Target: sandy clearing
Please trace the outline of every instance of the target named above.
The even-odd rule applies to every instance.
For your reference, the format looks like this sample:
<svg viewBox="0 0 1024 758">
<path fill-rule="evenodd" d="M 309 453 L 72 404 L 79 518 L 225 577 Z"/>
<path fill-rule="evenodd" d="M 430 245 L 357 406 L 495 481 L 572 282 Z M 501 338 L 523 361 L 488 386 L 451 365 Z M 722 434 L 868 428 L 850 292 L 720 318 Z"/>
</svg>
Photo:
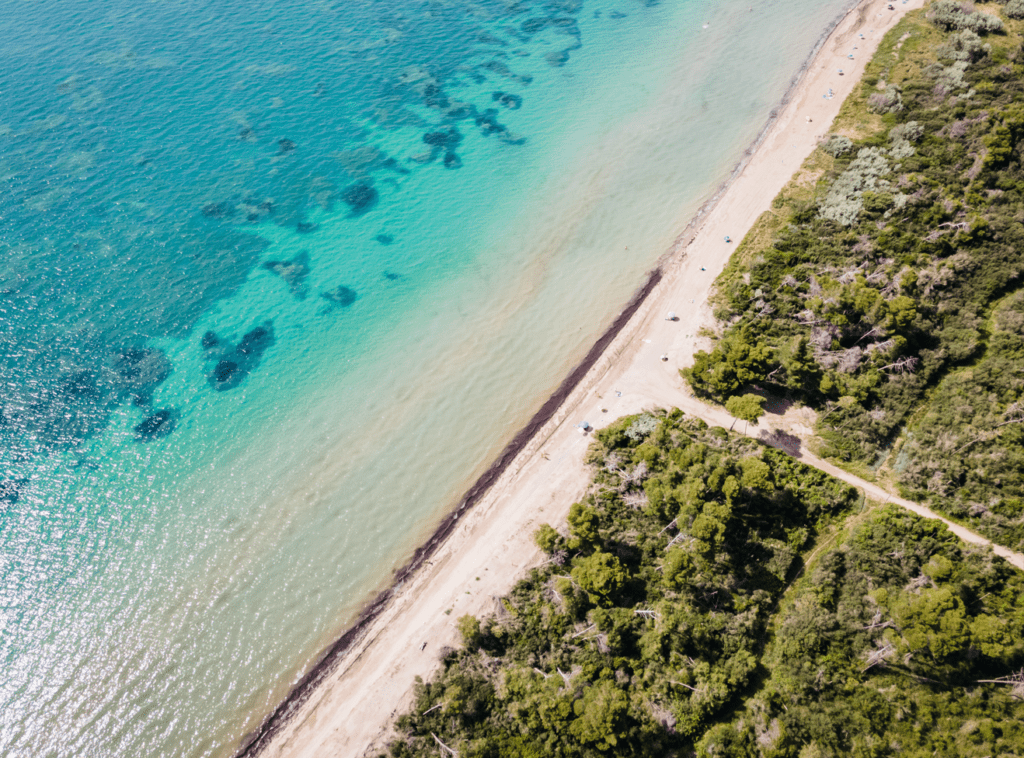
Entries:
<svg viewBox="0 0 1024 758">
<path fill-rule="evenodd" d="M 663 278 L 570 396 L 421 569 L 392 590 L 389 602 L 310 697 L 262 743 L 259 756 L 373 756 L 385 746 L 393 717 L 410 706 L 414 676 L 429 677 L 438 667 L 441 648 L 457 644 L 456 620 L 464 614 L 486 615 L 527 569 L 543 560 L 531 537 L 539 523 L 564 524 L 570 505 L 584 493 L 590 476 L 582 461 L 590 439 L 575 427 L 582 420 L 600 426 L 620 416 L 653 407 L 677 407 L 714 425 L 733 426 L 726 411 L 700 403 L 686 392 L 677 368 L 691 363 L 700 328 L 713 322 L 707 301 L 711 285 L 735 247 L 723 238 L 741 239 L 823 137 L 886 31 L 908 11 L 924 6 L 924 0 L 898 1 L 890 12 L 884 0 L 868 0 L 846 15 L 820 49 L 763 140 L 723 194 L 698 221 L 695 234 L 683 236 L 663 264 Z M 873 498 L 895 502 L 928 517 L 938 517 L 927 509 L 895 497 L 803 451 L 789 449 L 803 460 L 864 490 Z M 988 541 L 956 525 L 949 525 L 964 540 L 983 543 Z M 1015 565 L 1024 569 L 1024 556 L 1009 554 Z M 680 316 L 674 323 L 664 319 L 669 310 Z M 847 58 L 856 43 L 855 60 Z M 821 97 L 831 88 L 834 99 Z"/>
</svg>

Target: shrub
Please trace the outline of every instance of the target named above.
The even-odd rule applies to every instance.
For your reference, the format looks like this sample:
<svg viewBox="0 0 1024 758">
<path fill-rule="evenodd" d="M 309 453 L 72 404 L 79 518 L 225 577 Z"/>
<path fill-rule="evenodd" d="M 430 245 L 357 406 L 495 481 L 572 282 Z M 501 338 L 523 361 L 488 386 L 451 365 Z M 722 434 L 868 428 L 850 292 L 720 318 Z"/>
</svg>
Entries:
<svg viewBox="0 0 1024 758">
<path fill-rule="evenodd" d="M 545 523 L 539 526 L 534 533 L 534 540 L 538 547 L 546 553 L 550 555 L 554 554 L 561 544 L 561 535 L 551 526 Z"/>
<path fill-rule="evenodd" d="M 837 158 L 853 150 L 853 142 L 847 137 L 840 135 L 832 134 L 822 146 L 823 151 L 835 158 Z"/>
<path fill-rule="evenodd" d="M 1005 13 L 1008 18 L 1015 19 L 1024 19 L 1024 0 L 1010 0 L 1005 7 Z"/>
<path fill-rule="evenodd" d="M 896 143 L 900 141 L 916 142 L 924 135 L 924 129 L 917 121 L 911 121 L 904 124 L 899 125 L 890 130 L 888 137 L 891 142 Z"/>
<path fill-rule="evenodd" d="M 870 111 L 880 114 L 895 113 L 903 110 L 904 107 L 900 90 L 896 85 L 888 85 L 884 92 L 872 94 L 868 99 L 868 107 Z"/>
<path fill-rule="evenodd" d="M 844 226 L 851 226 L 856 220 L 863 207 L 863 196 L 866 191 L 883 192 L 890 190 L 890 183 L 882 178 L 890 173 L 890 167 L 884 149 L 871 147 L 862 149 L 858 153 L 857 157 L 843 173 L 836 180 L 819 207 L 819 216 L 832 220 Z"/>
<path fill-rule="evenodd" d="M 1003 22 L 998 17 L 972 10 L 974 5 L 954 0 L 938 0 L 931 7 L 929 18 L 933 24 L 944 31 L 963 30 L 970 30 L 979 34 L 984 34 L 1003 31 Z"/>
<path fill-rule="evenodd" d="M 991 46 L 982 43 L 979 35 L 969 29 L 965 29 L 951 36 L 947 42 L 938 48 L 937 53 L 940 58 L 959 61 L 975 62 L 985 57 L 991 51 Z"/>
</svg>

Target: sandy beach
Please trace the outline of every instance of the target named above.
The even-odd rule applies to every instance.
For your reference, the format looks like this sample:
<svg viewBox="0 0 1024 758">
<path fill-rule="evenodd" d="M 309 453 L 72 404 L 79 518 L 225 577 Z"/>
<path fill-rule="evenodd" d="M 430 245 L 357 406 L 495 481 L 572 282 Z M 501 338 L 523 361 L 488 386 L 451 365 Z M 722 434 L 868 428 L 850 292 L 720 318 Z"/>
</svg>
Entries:
<svg viewBox="0 0 1024 758">
<path fill-rule="evenodd" d="M 924 0 L 895 1 L 893 11 L 884 0 L 864 1 L 844 17 L 820 47 L 764 134 L 725 187 L 680 237 L 653 277 L 571 381 L 572 391 L 543 410 L 508 453 L 477 485 L 435 536 L 435 542 L 364 615 L 365 620 L 343 638 L 258 734 L 249 735 L 244 754 L 266 756 L 372 756 L 385 749 L 392 719 L 410 705 L 414 676 L 429 677 L 438 667 L 442 648 L 459 644 L 455 621 L 464 614 L 486 615 L 527 569 L 543 559 L 531 536 L 539 523 L 564 524 L 570 505 L 582 495 L 590 478 L 582 459 L 591 438 L 577 427 L 583 420 L 598 428 L 621 416 L 653 407 L 678 407 L 711 423 L 731 424 L 726 412 L 709 408 L 689 395 L 677 370 L 691 363 L 701 328 L 714 323 L 707 301 L 712 284 L 735 247 L 828 131 L 845 98 L 853 90 L 882 37 L 907 12 L 924 6 Z M 675 322 L 665 319 L 670 310 L 679 317 Z M 823 97 L 831 88 L 834 98 Z"/>
</svg>

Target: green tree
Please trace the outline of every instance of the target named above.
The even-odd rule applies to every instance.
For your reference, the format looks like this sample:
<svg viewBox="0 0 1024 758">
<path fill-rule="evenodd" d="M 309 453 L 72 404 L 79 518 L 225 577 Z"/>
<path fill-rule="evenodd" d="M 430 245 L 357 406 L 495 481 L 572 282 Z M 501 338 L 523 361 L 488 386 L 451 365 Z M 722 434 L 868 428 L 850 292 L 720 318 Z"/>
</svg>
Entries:
<svg viewBox="0 0 1024 758">
<path fill-rule="evenodd" d="M 559 547 L 561 543 L 561 536 L 553 527 L 546 523 L 540 525 L 534 533 L 534 538 L 535 544 L 546 553 L 550 555 L 554 553 Z"/>
<path fill-rule="evenodd" d="M 592 745 L 601 751 L 609 751 L 618 744 L 622 727 L 628 712 L 628 698 L 614 683 L 605 680 L 585 689 L 582 697 L 574 703 L 574 711 L 577 717 L 570 726 L 570 732 L 579 742 Z"/>
<path fill-rule="evenodd" d="M 697 351 L 694 366 L 680 372 L 688 380 L 695 393 L 723 400 L 749 384 L 762 380 L 767 376 L 773 355 L 773 350 L 763 342 L 756 340 L 751 329 L 744 327 L 727 334 L 710 354 L 704 351 Z"/>
<path fill-rule="evenodd" d="M 460 633 L 463 643 L 466 647 L 471 649 L 479 647 L 482 637 L 480 621 L 472 615 L 468 614 L 459 618 L 457 622 L 457 627 Z"/>
<path fill-rule="evenodd" d="M 752 490 L 757 490 L 768 491 L 773 489 L 772 473 L 769 465 L 760 459 L 754 457 L 743 459 L 740 463 L 742 474 L 741 483 L 743 487 Z"/>
<path fill-rule="evenodd" d="M 568 546 L 572 551 L 597 544 L 600 540 L 598 531 L 599 519 L 596 509 L 587 506 L 580 503 L 574 503 L 570 508 L 568 522 L 572 536 L 568 542 Z"/>
<path fill-rule="evenodd" d="M 725 406 L 728 412 L 733 416 L 741 420 L 756 424 L 758 420 L 765 412 L 763 406 L 765 399 L 759 395 L 753 394 L 745 394 L 731 397 L 726 401 Z"/>
<path fill-rule="evenodd" d="M 927 651 L 935 661 L 942 663 L 965 652 L 970 643 L 970 632 L 963 603 L 947 586 L 925 590 L 919 595 L 902 599 L 896 606 L 894 612 L 900 625 L 902 637 L 911 651 Z"/>
<path fill-rule="evenodd" d="M 784 366 L 786 374 L 786 384 L 790 389 L 801 392 L 816 392 L 822 376 L 822 372 L 814 357 L 810 343 L 806 335 L 802 334 L 794 339 L 791 353 L 784 362 Z"/>
<path fill-rule="evenodd" d="M 596 552 L 590 556 L 577 560 L 572 572 L 573 579 L 588 595 L 591 601 L 596 604 L 607 603 L 620 591 L 628 577 L 627 572 L 617 557 L 603 552 Z"/>
</svg>

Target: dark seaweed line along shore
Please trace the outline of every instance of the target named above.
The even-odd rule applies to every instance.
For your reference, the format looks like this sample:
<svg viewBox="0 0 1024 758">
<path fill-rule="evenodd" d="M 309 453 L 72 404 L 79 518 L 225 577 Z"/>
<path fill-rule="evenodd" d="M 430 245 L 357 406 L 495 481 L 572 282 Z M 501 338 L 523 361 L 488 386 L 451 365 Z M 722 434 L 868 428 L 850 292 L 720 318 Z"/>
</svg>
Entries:
<svg viewBox="0 0 1024 758">
<path fill-rule="evenodd" d="M 950 529 L 868 497 L 781 454 L 699 420 L 647 407 L 598 431 L 585 459 L 593 474 L 591 489 L 568 510 L 568 530 L 541 524 L 534 541 L 548 556 L 482 617 L 459 617 L 460 649 L 448 649 L 440 673 L 415 685 L 414 705 L 396 722 L 397 737 L 385 747 L 390 758 L 437 756 L 627 756 L 1019 755 L 1024 744 L 1024 620 L 1020 574 L 986 547 L 959 544 Z M 695 393 L 721 401 L 731 416 L 757 423 L 768 385 L 804 391 L 807 405 L 832 391 L 824 376 L 869 413 L 890 405 L 855 397 L 834 365 L 813 354 L 800 330 L 790 354 L 778 337 L 787 317 L 806 329 L 832 320 L 836 341 L 855 329 L 846 355 L 860 360 L 863 339 L 875 336 L 875 368 L 907 380 L 919 362 L 938 361 L 920 335 L 964 343 L 959 355 L 990 338 L 987 376 L 964 375 L 942 398 L 960 413 L 964 394 L 989 407 L 988 385 L 1003 392 L 1003 404 L 953 455 L 998 439 L 1017 445 L 1016 471 L 1020 472 L 1021 382 L 993 385 L 992 377 L 1019 376 L 1024 325 L 1020 280 L 1021 162 L 1024 0 L 1002 0 L 979 11 L 957 0 L 939 0 L 891 26 L 833 127 L 838 133 L 821 144 L 752 228 L 719 281 L 716 317 L 731 330 L 685 374 Z M 920 291 L 930 280 L 917 274 L 934 259 L 962 262 L 969 248 L 971 266 L 958 266 L 974 300 Z M 914 322 L 945 297 L 947 318 L 989 314 L 991 337 Z M 849 401 L 819 417 L 819 434 L 836 449 L 866 453 L 847 418 L 826 437 L 820 423 Z M 854 276 L 841 276 L 853 253 L 900 276 L 881 278 L 866 264 Z M 868 167 L 880 178 L 903 171 L 898 183 L 849 181 Z M 992 460 L 979 475 L 982 485 L 1020 487 L 1020 476 L 984 480 Z M 922 351 L 905 359 L 880 351 L 906 347 Z M 926 420 L 946 433 L 951 412 Z M 839 285 L 859 288 L 856 300 L 835 295 Z M 794 289 L 805 296 L 799 306 L 781 307 Z"/>
<path fill-rule="evenodd" d="M 387 608 L 395 589 L 406 581 L 431 558 L 453 532 L 459 521 L 492 487 L 520 453 L 556 413 L 645 301 L 663 277 L 664 262 L 647 274 L 647 280 L 634 294 L 625 307 L 561 384 L 460 500 L 456 508 L 443 519 L 429 539 L 413 553 L 412 557 L 395 575 L 389 587 L 381 591 L 364 609 L 351 627 L 328 648 L 318 661 L 290 692 L 258 729 L 242 738 L 243 746 L 237 754 L 238 758 L 252 758 L 260 753 L 321 684 L 337 667 L 373 621 Z"/>
</svg>

